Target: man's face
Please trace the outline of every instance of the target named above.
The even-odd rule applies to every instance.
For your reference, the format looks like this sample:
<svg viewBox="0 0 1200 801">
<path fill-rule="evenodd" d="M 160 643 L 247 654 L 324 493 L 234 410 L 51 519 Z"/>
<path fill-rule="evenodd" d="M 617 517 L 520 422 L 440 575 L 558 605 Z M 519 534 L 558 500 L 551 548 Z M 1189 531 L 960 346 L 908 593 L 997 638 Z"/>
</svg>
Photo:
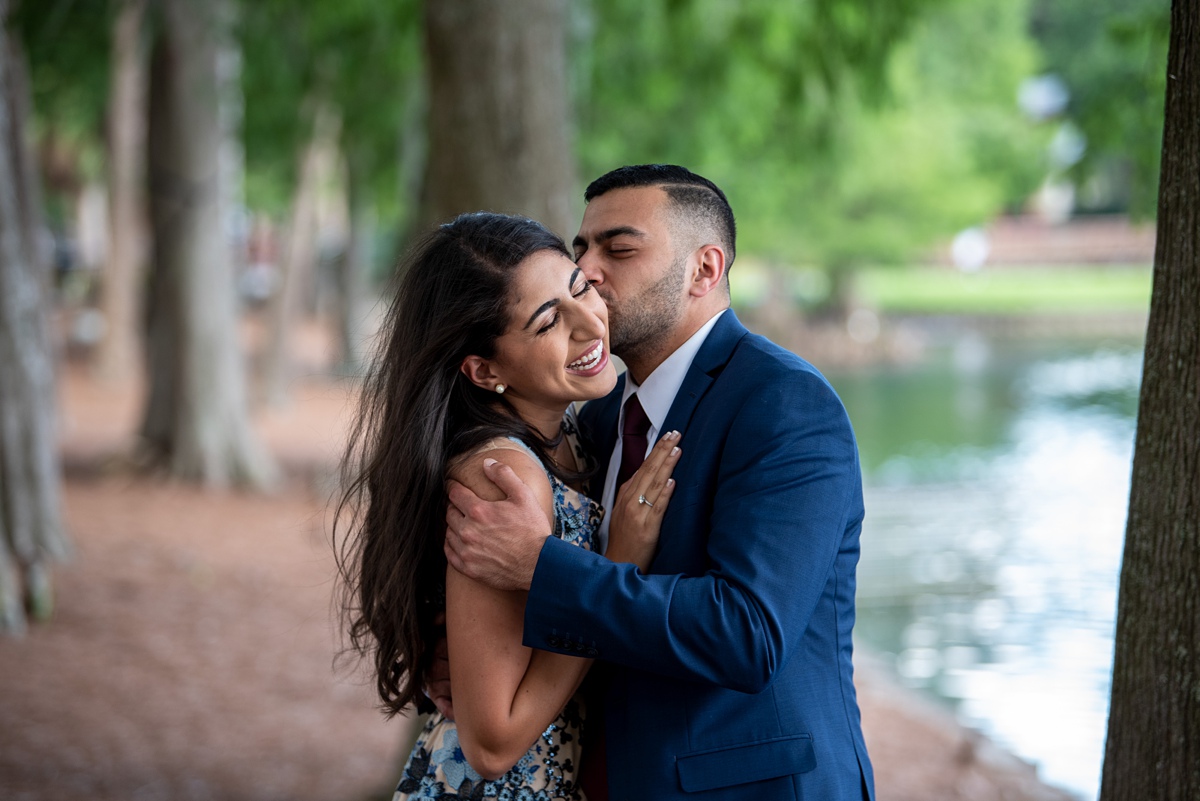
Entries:
<svg viewBox="0 0 1200 801">
<path fill-rule="evenodd" d="M 586 208 L 579 232 L 573 242 L 576 261 L 609 307 L 609 321 L 612 351 L 622 357 L 654 347 L 659 340 L 668 338 L 673 327 L 682 319 L 685 299 L 684 284 L 686 254 L 677 254 L 671 236 L 667 206 L 669 198 L 660 187 L 637 187 L 613 190 L 593 199 Z"/>
</svg>

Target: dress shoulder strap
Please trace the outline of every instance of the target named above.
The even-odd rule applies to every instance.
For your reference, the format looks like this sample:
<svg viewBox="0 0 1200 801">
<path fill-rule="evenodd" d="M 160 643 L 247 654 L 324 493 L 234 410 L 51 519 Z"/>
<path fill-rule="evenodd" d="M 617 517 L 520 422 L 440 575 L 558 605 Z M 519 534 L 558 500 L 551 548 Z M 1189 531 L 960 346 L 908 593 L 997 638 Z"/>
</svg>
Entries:
<svg viewBox="0 0 1200 801">
<path fill-rule="evenodd" d="M 520 452 L 527 455 L 537 464 L 546 470 L 545 464 L 534 450 L 519 439 L 514 437 L 496 437 L 466 454 L 456 457 L 455 463 L 460 463 L 474 455 L 495 450 L 508 450 Z M 550 475 L 548 470 L 546 475 Z"/>
</svg>

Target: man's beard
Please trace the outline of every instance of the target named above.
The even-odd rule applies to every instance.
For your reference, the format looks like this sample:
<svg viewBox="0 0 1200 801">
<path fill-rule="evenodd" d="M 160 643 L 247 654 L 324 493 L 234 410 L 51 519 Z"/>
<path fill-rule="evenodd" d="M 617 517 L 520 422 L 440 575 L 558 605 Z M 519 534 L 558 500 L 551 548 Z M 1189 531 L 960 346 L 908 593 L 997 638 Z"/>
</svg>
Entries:
<svg viewBox="0 0 1200 801">
<path fill-rule="evenodd" d="M 613 353 L 624 360 L 652 350 L 657 347 L 668 337 L 683 316 L 682 290 L 684 279 L 684 259 L 680 257 L 660 279 L 644 291 L 640 296 L 624 299 L 619 306 L 609 305 L 610 347 Z"/>
</svg>

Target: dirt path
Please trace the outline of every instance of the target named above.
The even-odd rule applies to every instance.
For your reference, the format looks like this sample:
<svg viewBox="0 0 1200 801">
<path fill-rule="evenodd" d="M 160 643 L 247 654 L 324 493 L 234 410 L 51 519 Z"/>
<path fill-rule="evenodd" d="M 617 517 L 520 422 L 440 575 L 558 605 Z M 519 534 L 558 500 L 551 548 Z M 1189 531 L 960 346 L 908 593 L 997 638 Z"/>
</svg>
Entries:
<svg viewBox="0 0 1200 801">
<path fill-rule="evenodd" d="M 130 475 L 119 458 L 135 427 L 138 400 L 132 388 L 103 389 L 72 367 L 62 380 L 63 449 L 67 465 L 66 518 L 77 551 L 73 561 L 56 572 L 58 605 L 52 624 L 35 628 L 22 640 L 0 638 L 0 798 L 10 801 L 172 799 L 355 801 L 387 792 L 397 777 L 409 721 L 385 722 L 373 707 L 372 692 L 360 675 L 331 667 L 336 644 L 329 608 L 333 565 L 326 539 L 324 489 L 345 419 L 347 388 L 316 380 L 302 384 L 292 407 L 260 417 L 258 429 L 292 476 L 277 494 L 265 496 L 199 490 Z M 879 801 L 1068 799 L 1038 783 L 1033 769 L 956 725 L 948 715 L 895 684 L 865 659 L 858 672 L 866 733 L 876 770 Z"/>
</svg>

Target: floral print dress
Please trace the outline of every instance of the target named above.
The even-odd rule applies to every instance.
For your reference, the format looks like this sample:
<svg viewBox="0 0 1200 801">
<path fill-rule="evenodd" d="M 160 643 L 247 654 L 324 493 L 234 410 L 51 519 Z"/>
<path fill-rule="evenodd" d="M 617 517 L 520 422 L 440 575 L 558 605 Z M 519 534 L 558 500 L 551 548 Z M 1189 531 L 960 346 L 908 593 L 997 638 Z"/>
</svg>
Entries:
<svg viewBox="0 0 1200 801">
<path fill-rule="evenodd" d="M 584 707 L 578 693 L 528 751 L 505 775 L 494 781 L 485 781 L 468 763 L 459 744 L 456 725 L 438 713 L 432 714 L 415 743 L 392 801 L 413 801 L 428 799 L 498 799 L 502 801 L 586 801 L 576 782 L 580 753 L 580 734 L 584 724 Z M 604 513 L 598 503 L 562 482 L 547 470 L 554 497 L 554 534 L 560 538 L 589 550 Z M 580 464 L 589 464 L 588 457 L 579 444 L 573 407 L 564 419 L 564 432 Z M 518 446 L 540 461 L 535 453 L 518 440 L 511 440 Z M 492 447 L 509 447 L 507 443 Z"/>
</svg>

